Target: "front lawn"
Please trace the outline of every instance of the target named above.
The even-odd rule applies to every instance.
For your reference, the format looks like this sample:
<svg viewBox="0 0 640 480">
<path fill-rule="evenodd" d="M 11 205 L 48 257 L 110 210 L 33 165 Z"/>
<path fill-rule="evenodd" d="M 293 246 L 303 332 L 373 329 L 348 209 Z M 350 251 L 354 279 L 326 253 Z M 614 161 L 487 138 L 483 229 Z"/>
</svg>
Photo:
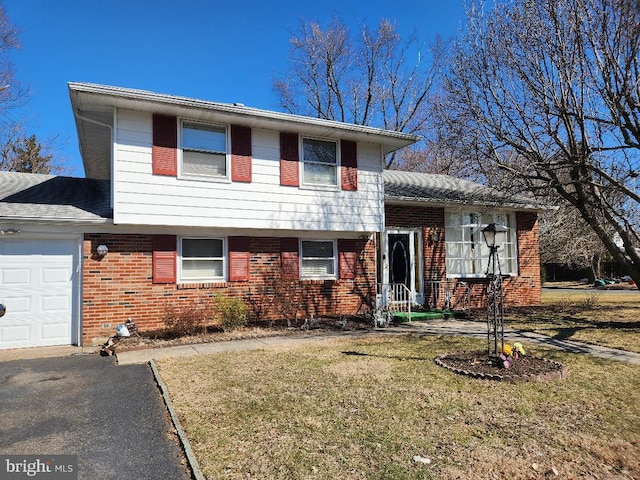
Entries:
<svg viewBox="0 0 640 480">
<path fill-rule="evenodd" d="M 531 331 L 556 338 L 580 341 L 640 353 L 640 292 L 631 290 L 624 293 L 590 289 L 569 292 L 544 291 L 542 297 L 543 305 L 539 307 L 528 307 L 508 309 L 505 314 L 505 327 Z"/>
<path fill-rule="evenodd" d="M 158 361 L 158 367 L 202 469 L 208 480 L 221 478 L 284 479 L 473 479 L 582 478 L 632 479 L 640 476 L 640 367 L 530 346 L 527 353 L 563 362 L 570 369 L 569 379 L 548 383 L 503 383 L 460 376 L 434 364 L 434 357 L 445 352 L 484 349 L 486 342 L 464 338 L 390 334 L 358 339 L 323 340 L 297 348 L 256 350 Z"/>
</svg>

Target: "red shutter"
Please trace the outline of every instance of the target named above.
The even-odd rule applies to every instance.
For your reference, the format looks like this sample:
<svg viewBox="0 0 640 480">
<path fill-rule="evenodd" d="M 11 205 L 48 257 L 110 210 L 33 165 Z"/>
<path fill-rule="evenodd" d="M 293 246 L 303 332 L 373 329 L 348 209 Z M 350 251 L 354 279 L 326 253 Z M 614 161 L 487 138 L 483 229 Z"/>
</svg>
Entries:
<svg viewBox="0 0 640 480">
<path fill-rule="evenodd" d="M 229 281 L 248 281 L 250 278 L 250 262 L 249 237 L 229 237 L 228 241 L 229 247 Z"/>
<path fill-rule="evenodd" d="M 288 186 L 299 186 L 299 152 L 298 135 L 294 133 L 286 133 L 282 132 L 280 135 L 280 175 L 281 185 Z"/>
<path fill-rule="evenodd" d="M 176 262 L 177 256 L 176 249 L 177 241 L 175 236 L 167 235 L 159 235 L 154 237 L 153 246 L 153 283 L 176 283 Z"/>
<path fill-rule="evenodd" d="M 232 181 L 237 182 L 246 182 L 250 183 L 252 180 L 252 147 L 251 128 L 235 125 L 231 125 L 231 171 Z"/>
<path fill-rule="evenodd" d="M 356 249 L 356 241 L 349 239 L 339 239 L 338 242 L 339 266 L 339 279 L 354 279 L 356 276 L 356 272 L 358 253 Z"/>
<path fill-rule="evenodd" d="M 357 147 L 356 142 L 341 140 L 341 185 L 343 190 L 348 190 L 355 191 L 358 187 Z"/>
<path fill-rule="evenodd" d="M 299 253 L 298 238 L 281 238 L 281 256 L 282 274 L 283 278 L 294 279 L 299 278 Z"/>
<path fill-rule="evenodd" d="M 161 115 L 153 115 L 153 141 L 152 154 L 153 174 L 173 176 L 177 176 L 177 117 Z"/>
</svg>

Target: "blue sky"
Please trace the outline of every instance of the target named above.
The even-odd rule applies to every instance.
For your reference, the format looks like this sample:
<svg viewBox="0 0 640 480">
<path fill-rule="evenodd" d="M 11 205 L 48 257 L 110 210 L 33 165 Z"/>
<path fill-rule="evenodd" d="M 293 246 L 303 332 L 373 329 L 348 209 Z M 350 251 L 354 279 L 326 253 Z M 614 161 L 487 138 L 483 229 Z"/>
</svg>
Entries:
<svg viewBox="0 0 640 480">
<path fill-rule="evenodd" d="M 69 99 L 67 82 L 76 81 L 142 89 L 221 102 L 240 102 L 252 107 L 277 110 L 278 106 L 272 90 L 273 77 L 285 70 L 291 34 L 300 24 L 301 19 L 318 21 L 324 25 L 334 12 L 346 23 L 357 21 L 375 26 L 382 17 L 395 21 L 401 34 L 405 35 L 414 31 L 423 40 L 432 41 L 437 33 L 446 37 L 457 32 L 464 20 L 463 0 L 356 0 L 328 1 L 282 0 L 276 1 L 162 0 L 4 0 L 4 6 L 12 23 L 21 30 L 20 40 L 23 47 L 12 56 L 17 80 L 31 89 L 28 104 L 10 113 L 13 118 L 22 121 L 28 134 L 35 133 L 41 141 L 56 137 L 57 162 L 65 164 L 65 175 L 84 176 Z"/>
</svg>

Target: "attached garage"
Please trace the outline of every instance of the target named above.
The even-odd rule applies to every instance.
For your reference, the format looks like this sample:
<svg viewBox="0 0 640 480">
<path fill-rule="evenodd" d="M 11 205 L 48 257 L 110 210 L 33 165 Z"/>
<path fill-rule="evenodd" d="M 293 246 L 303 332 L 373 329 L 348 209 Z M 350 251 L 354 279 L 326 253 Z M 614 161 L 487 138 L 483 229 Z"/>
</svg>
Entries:
<svg viewBox="0 0 640 480">
<path fill-rule="evenodd" d="M 0 349 L 60 345 L 68 345 L 78 342 L 78 322 L 77 303 L 79 288 L 78 284 L 79 240 L 72 238 L 28 238 L 22 234 L 0 237 L 0 302 L 6 306 L 6 314 L 0 320 Z"/>
</svg>

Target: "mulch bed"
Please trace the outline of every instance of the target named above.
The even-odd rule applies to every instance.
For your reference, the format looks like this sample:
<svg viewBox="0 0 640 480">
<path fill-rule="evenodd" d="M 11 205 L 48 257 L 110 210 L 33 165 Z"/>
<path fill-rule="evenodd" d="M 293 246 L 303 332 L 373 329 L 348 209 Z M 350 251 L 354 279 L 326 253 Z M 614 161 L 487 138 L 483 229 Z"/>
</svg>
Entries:
<svg viewBox="0 0 640 480">
<path fill-rule="evenodd" d="M 449 353 L 436 357 L 435 363 L 456 373 L 469 376 L 475 378 L 502 381 L 540 381 L 544 382 L 565 379 L 568 375 L 568 369 L 559 362 L 530 356 L 522 356 L 507 368 L 496 366 L 490 361 L 486 351 L 475 351 L 473 352 L 461 352 Z"/>
</svg>

